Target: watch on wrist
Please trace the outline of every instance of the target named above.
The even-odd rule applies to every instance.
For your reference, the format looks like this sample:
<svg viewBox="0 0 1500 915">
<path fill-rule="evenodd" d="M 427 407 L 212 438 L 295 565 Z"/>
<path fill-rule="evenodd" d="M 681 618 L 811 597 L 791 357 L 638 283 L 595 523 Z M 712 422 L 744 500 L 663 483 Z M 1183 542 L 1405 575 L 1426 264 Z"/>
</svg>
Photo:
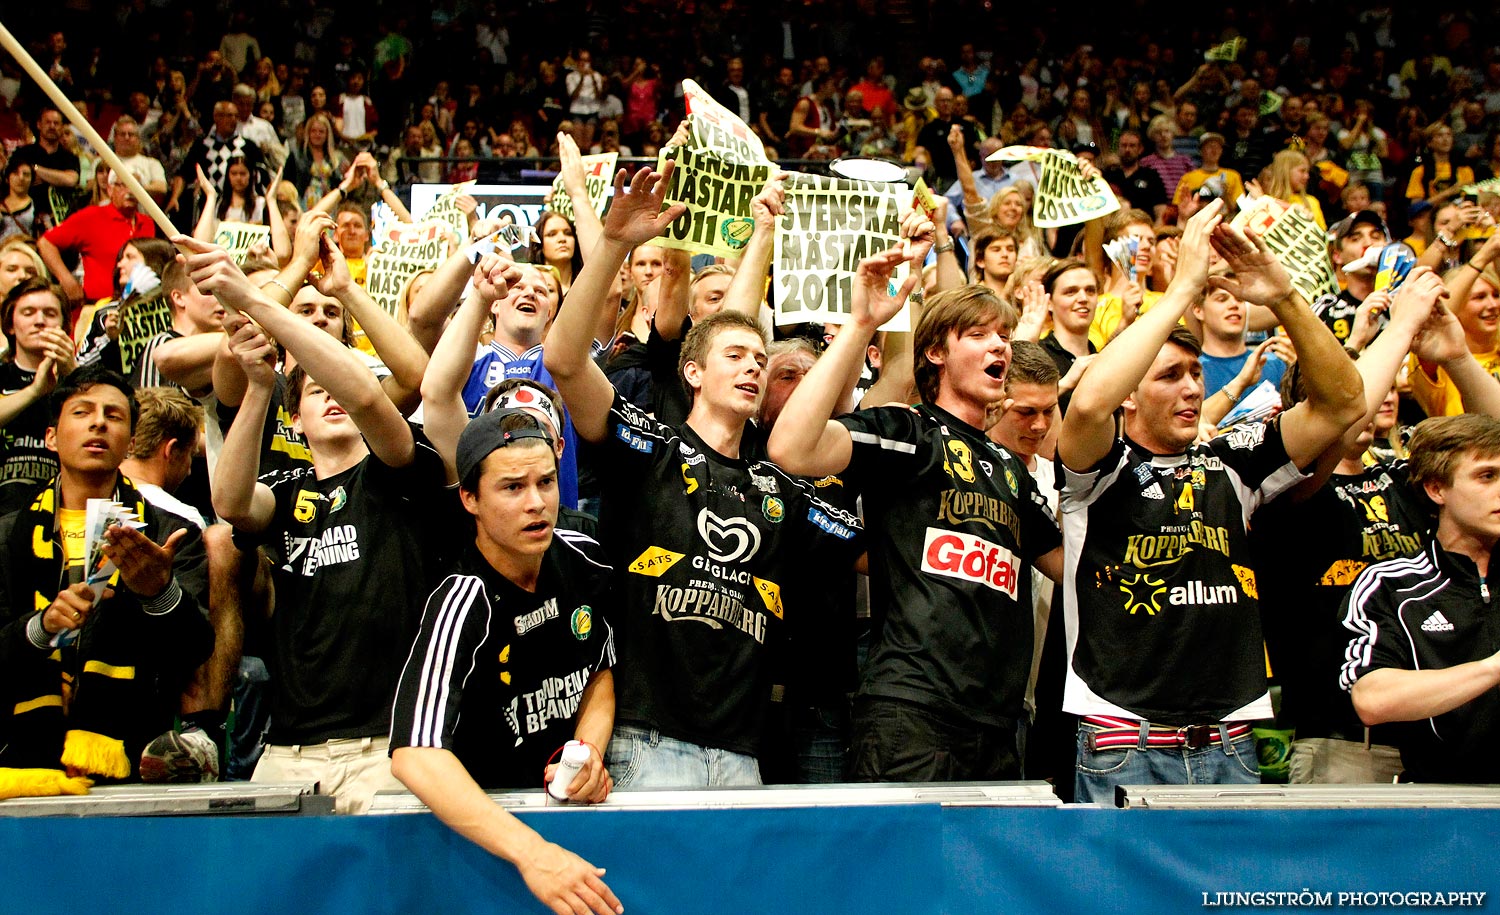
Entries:
<svg viewBox="0 0 1500 915">
<path fill-rule="evenodd" d="M 1435 233 L 1435 240 L 1446 248 L 1452 250 L 1458 248 L 1458 243 L 1450 236 L 1442 232 Z"/>
</svg>

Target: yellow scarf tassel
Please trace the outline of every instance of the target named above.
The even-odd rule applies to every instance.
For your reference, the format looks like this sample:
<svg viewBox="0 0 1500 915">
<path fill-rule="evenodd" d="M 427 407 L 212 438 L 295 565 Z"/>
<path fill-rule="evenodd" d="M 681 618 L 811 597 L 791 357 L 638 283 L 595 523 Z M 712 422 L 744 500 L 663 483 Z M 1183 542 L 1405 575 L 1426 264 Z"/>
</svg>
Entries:
<svg viewBox="0 0 1500 915">
<path fill-rule="evenodd" d="M 80 730 L 69 730 L 66 734 L 63 754 L 61 760 L 63 765 L 74 770 L 116 779 L 128 778 L 131 773 L 131 766 L 124 750 L 123 742 L 92 732 Z"/>
<path fill-rule="evenodd" d="M 23 797 L 43 797 L 63 795 L 85 795 L 93 784 L 91 780 L 83 777 L 68 777 L 63 771 L 48 769 L 26 769 L 0 768 L 0 799 Z"/>
</svg>

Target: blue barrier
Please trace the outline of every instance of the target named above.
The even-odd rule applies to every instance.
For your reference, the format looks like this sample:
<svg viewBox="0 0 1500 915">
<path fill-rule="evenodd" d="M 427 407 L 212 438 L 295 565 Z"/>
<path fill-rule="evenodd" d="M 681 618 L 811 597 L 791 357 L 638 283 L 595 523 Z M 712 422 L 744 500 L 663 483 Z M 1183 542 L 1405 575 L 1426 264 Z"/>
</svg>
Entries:
<svg viewBox="0 0 1500 915">
<path fill-rule="evenodd" d="M 606 879 L 633 915 L 730 911 L 791 915 L 987 913 L 1203 912 L 1206 908 L 1282 910 L 1340 908 L 1338 893 L 1500 892 L 1500 870 L 1493 847 L 1500 828 L 1498 810 L 1367 810 L 1185 811 L 967 808 L 911 805 L 770 810 L 594 810 L 521 814 L 543 834 L 609 870 Z M 428 814 L 378 817 L 0 819 L 0 912 L 32 915 L 286 912 L 303 913 L 543 913 L 513 870 L 456 836 Z M 1314 905 L 1284 904 L 1286 897 L 1220 897 L 1217 893 L 1303 893 Z M 1421 896 L 1390 905 L 1360 903 L 1368 911 L 1421 908 Z"/>
</svg>

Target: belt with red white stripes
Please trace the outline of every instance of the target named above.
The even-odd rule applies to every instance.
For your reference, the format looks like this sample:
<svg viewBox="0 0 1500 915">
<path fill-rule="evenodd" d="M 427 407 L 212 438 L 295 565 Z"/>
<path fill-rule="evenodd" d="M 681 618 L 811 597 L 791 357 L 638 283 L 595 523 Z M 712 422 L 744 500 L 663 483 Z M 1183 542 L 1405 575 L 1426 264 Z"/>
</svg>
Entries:
<svg viewBox="0 0 1500 915">
<path fill-rule="evenodd" d="M 1126 747 L 1141 747 L 1143 738 L 1146 748 L 1185 748 L 1194 749 L 1221 744 L 1224 739 L 1232 741 L 1251 732 L 1253 727 L 1247 723 L 1198 724 L 1180 727 L 1157 725 L 1109 716 L 1092 715 L 1082 717 L 1081 723 L 1089 728 L 1088 739 L 1092 749 L 1099 750 Z"/>
</svg>

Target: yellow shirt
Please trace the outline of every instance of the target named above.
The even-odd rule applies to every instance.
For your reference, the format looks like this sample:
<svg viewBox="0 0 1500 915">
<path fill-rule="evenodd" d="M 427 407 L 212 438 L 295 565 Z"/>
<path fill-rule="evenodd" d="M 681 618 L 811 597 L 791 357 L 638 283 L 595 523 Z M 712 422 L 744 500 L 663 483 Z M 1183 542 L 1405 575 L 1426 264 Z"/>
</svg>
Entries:
<svg viewBox="0 0 1500 915">
<path fill-rule="evenodd" d="M 1437 368 L 1435 378 L 1427 375 L 1422 369 L 1415 355 L 1409 356 L 1409 374 L 1412 395 L 1429 417 L 1462 415 L 1465 411 L 1459 391 L 1443 369 Z M 1473 355 L 1487 373 L 1500 380 L 1500 350 Z"/>
<path fill-rule="evenodd" d="M 350 332 L 350 339 L 354 347 L 370 356 L 376 355 L 373 345 L 368 341 L 367 336 L 353 317 L 346 317 Z M 366 287 L 367 271 L 366 262 L 364 258 L 345 259 L 353 282 L 362 289 Z"/>
<path fill-rule="evenodd" d="M 1320 229 L 1327 231 L 1327 225 L 1318 200 L 1310 195 L 1306 194 L 1294 194 L 1288 202 L 1295 206 L 1301 206 L 1311 215 Z"/>
<path fill-rule="evenodd" d="M 1223 174 L 1225 186 L 1225 203 L 1232 206 L 1244 193 L 1242 178 L 1236 170 L 1221 168 L 1213 172 L 1208 172 L 1201 168 L 1195 169 L 1185 174 L 1178 185 L 1172 199 L 1173 204 L 1180 206 L 1187 196 L 1196 193 L 1208 180 Z"/>
<path fill-rule="evenodd" d="M 1089 331 L 1089 340 L 1097 350 L 1102 350 L 1117 331 L 1122 317 L 1123 302 L 1120 297 L 1112 293 L 1101 293 Z M 1138 316 L 1147 312 L 1163 297 L 1164 293 L 1149 291 L 1143 292 L 1143 299 L 1138 311 Z"/>
<path fill-rule="evenodd" d="M 85 561 L 86 546 L 85 542 L 86 510 L 62 509 L 58 510 L 58 523 L 67 569 L 81 567 Z"/>
</svg>

